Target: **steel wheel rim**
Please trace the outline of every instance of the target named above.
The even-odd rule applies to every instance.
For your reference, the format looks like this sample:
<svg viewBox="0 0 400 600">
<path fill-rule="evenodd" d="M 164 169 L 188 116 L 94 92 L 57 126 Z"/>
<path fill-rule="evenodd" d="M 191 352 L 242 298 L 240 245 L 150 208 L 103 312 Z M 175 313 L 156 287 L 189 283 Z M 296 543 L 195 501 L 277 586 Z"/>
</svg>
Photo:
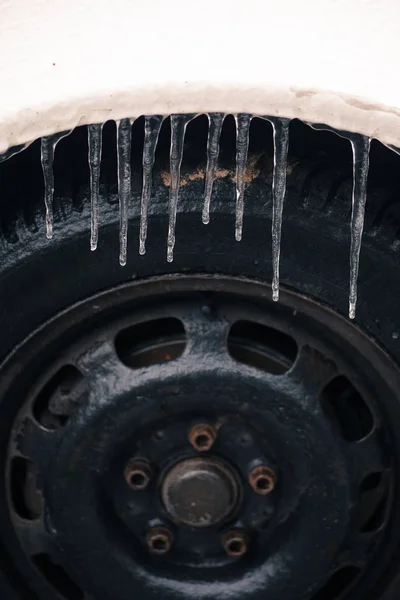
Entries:
<svg viewBox="0 0 400 600">
<path fill-rule="evenodd" d="M 152 286 L 159 287 L 164 285 L 164 289 L 168 288 L 169 294 L 174 294 L 176 289 L 177 291 L 179 287 L 181 294 L 186 288 L 186 293 L 190 290 L 189 294 L 191 293 L 200 294 L 199 300 L 200 300 L 199 310 L 202 316 L 201 318 L 206 321 L 211 318 L 211 321 L 214 317 L 215 306 L 213 306 L 212 294 L 228 294 L 227 290 L 231 290 L 235 289 L 237 291 L 238 287 L 246 289 L 245 293 L 251 295 L 249 292 L 257 292 L 258 296 L 257 302 L 260 302 L 266 306 L 273 306 L 265 299 L 268 291 L 267 288 L 259 284 L 252 283 L 241 280 L 237 280 L 220 278 L 205 278 L 197 277 L 199 278 L 182 277 L 172 278 L 170 277 L 162 282 L 158 281 L 151 282 L 140 284 L 136 284 L 132 286 L 125 286 L 118 291 L 118 302 L 124 294 L 128 296 L 134 289 L 133 294 L 136 298 L 134 302 L 137 303 L 138 293 L 138 286 L 142 285 L 148 288 Z M 288 309 L 287 305 L 272 311 L 273 319 L 268 322 L 273 322 L 278 323 L 282 329 L 282 323 L 288 316 L 288 310 L 295 311 L 299 309 L 294 306 L 301 305 L 304 301 L 291 294 L 284 294 L 285 301 L 289 300 L 291 304 L 291 309 Z M 327 320 L 332 319 L 341 323 L 344 329 L 351 328 L 353 332 L 357 330 L 354 327 L 338 317 L 326 309 L 313 305 L 309 302 L 307 302 L 307 307 L 312 306 L 311 313 L 316 311 L 320 314 L 323 314 Z M 254 582 L 260 581 L 257 577 L 263 572 L 260 564 L 256 559 L 252 559 L 254 564 L 256 565 L 252 572 L 254 576 Z M 99 298 L 88 303 L 87 302 L 83 312 L 89 314 L 93 312 L 93 306 L 101 306 L 98 302 Z M 152 571 L 150 568 L 149 574 L 149 578 L 157 586 L 157 569 Z M 394 490 L 392 482 L 391 485 L 390 490 L 387 494 L 387 501 L 390 505 L 390 498 L 393 499 Z M 102 300 L 107 304 L 111 297 L 111 293 L 103 295 Z M 187 587 L 183 581 L 181 589 L 181 594 L 188 594 Z M 376 532 L 376 539 L 381 538 L 385 532 L 380 529 Z M 96 307 L 94 321 L 99 320 L 100 310 Z M 256 583 L 254 583 L 253 589 L 247 588 L 247 592 L 255 593 L 254 592 L 256 588 Z M 359 576 L 360 585 L 363 585 L 362 568 Z M 373 344 L 371 347 L 375 353 L 381 353 Z M 382 360 L 386 361 L 389 366 L 388 368 L 392 368 L 387 358 L 382 356 Z M 316 585 L 322 585 L 323 576 L 316 583 Z M 243 292 L 241 290 L 237 297 L 244 298 Z M 293 374 L 295 371 L 295 366 L 287 372 Z M 165 580 L 165 570 L 161 575 L 161 580 Z M 238 585 L 240 578 L 236 577 L 235 580 L 235 585 Z M 214 291 L 210 294 L 207 301 L 207 294 L 211 289 Z M 232 522 L 231 527 L 237 526 L 237 522 Z M 383 470 L 387 471 L 387 465 L 380 465 L 385 468 Z M 249 538 L 254 539 L 252 531 Z M 246 561 L 250 560 L 250 556 L 246 556 Z M 202 293 L 206 293 L 204 297 L 200 297 Z M 124 321 L 125 327 L 129 319 Z M 258 371 L 260 370 L 252 367 L 249 368 Z M 229 584 L 229 576 L 228 578 L 228 583 L 226 580 L 224 583 Z M 115 295 L 113 300 L 111 301 L 111 305 L 115 300 Z M 203 330 L 202 336 L 208 337 L 206 336 Z M 383 418 L 379 415 L 379 422 Z M 79 309 L 82 315 L 82 306 Z M 237 366 L 243 364 L 236 362 Z M 197 363 L 199 355 L 196 355 Z M 332 423 L 328 418 L 328 422 L 332 425 Z M 336 546 L 338 551 L 340 544 Z M 146 572 L 146 568 L 143 566 L 144 572 Z M 258 576 L 254 575 L 258 570 Z M 198 585 L 203 584 L 199 580 Z M 249 370 L 248 364 L 245 369 Z M 313 597 L 312 592 L 310 596 L 311 599 Z M 255 317 L 251 316 L 254 322 Z M 150 293 L 144 291 L 143 294 Z M 47 522 L 47 528 L 49 528 L 49 524 Z M 213 328 L 213 332 L 215 333 L 215 328 Z M 211 312 L 207 312 L 209 308 Z M 384 526 L 382 530 L 386 530 Z M 376 544 L 380 546 L 380 542 Z M 93 314 L 92 315 L 92 323 L 93 321 Z M 318 342 L 321 346 L 321 341 Z M 313 360 L 316 359 L 314 355 Z M 360 484 L 359 482 L 358 487 L 359 489 Z M 166 588 L 168 591 L 168 584 Z M 361 333 L 358 334 L 362 337 Z M 324 339 L 322 346 L 325 342 Z M 356 442 L 359 443 L 360 439 Z M 241 575 L 243 576 L 244 570 Z M 356 581 L 357 577 L 353 580 Z M 254 308 L 253 304 L 251 308 Z M 279 377 L 276 374 L 275 377 Z M 366 582 L 365 576 L 364 578 Z M 237 571 L 237 564 L 236 569 Z M 264 576 L 265 578 L 265 571 Z"/>
</svg>

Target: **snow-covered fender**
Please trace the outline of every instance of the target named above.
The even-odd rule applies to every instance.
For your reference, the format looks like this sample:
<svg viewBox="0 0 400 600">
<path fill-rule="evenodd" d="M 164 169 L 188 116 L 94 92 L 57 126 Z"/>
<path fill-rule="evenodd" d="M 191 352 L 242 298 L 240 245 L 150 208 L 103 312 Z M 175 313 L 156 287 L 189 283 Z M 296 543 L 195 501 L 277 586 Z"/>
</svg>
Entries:
<svg viewBox="0 0 400 600">
<path fill-rule="evenodd" d="M 21 0 L 0 0 L 0 152 L 43 136 L 79 125 L 147 114 L 218 111 L 276 115 L 327 124 L 338 129 L 362 133 L 389 145 L 400 146 L 400 86 L 398 72 L 400 7 L 397 0 L 249 0 L 205 0 L 201 3 L 177 0 Z"/>
</svg>

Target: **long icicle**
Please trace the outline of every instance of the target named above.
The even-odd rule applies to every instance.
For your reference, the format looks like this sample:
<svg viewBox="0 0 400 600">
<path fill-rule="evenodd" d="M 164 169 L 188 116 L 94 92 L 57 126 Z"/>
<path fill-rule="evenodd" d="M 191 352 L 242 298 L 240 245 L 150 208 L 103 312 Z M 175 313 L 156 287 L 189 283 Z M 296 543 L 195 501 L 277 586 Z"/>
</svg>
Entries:
<svg viewBox="0 0 400 600">
<path fill-rule="evenodd" d="M 274 159 L 272 190 L 273 209 L 272 214 L 272 256 L 273 270 L 272 293 L 273 301 L 279 301 L 279 272 L 283 207 L 286 189 L 288 148 L 289 146 L 289 126 L 290 120 L 281 118 L 269 118 L 273 129 Z"/>
<path fill-rule="evenodd" d="M 170 174 L 171 178 L 169 198 L 169 221 L 167 247 L 167 258 L 168 262 L 172 262 L 175 243 L 175 234 L 180 178 L 180 172 L 183 154 L 184 139 L 187 125 L 193 116 L 185 115 L 171 115 L 171 134 L 170 157 Z"/>
<path fill-rule="evenodd" d="M 132 123 L 130 119 L 123 119 L 116 122 L 117 128 L 117 169 L 118 185 L 119 207 L 119 230 L 120 250 L 119 261 L 121 266 L 125 266 L 127 261 L 127 246 L 128 224 L 128 208 L 131 195 L 131 127 Z"/>
<path fill-rule="evenodd" d="M 53 235 L 53 214 L 54 192 L 54 173 L 53 169 L 54 163 L 55 148 L 60 140 L 70 135 L 71 131 L 66 131 L 49 136 L 41 137 L 41 160 L 44 182 L 44 199 L 46 215 L 45 219 L 46 223 L 46 235 L 47 239 L 52 239 Z"/>
<path fill-rule="evenodd" d="M 352 204 L 351 229 L 350 268 L 349 314 L 350 319 L 355 319 L 357 297 L 357 283 L 359 267 L 359 261 L 364 223 L 367 194 L 367 185 L 369 165 L 369 155 L 371 138 L 364 136 L 353 136 L 350 140 L 353 156 L 353 181 Z"/>
<path fill-rule="evenodd" d="M 251 115 L 245 114 L 239 114 L 235 117 L 236 125 L 236 209 L 235 232 L 235 239 L 241 242 L 243 229 L 244 203 L 245 176 L 248 150 Z"/>
<path fill-rule="evenodd" d="M 202 220 L 204 224 L 208 224 L 210 221 L 210 205 L 213 187 L 218 160 L 219 155 L 221 131 L 225 116 L 223 113 L 212 113 L 208 115 L 209 124 L 207 146 L 207 160 L 205 180 L 204 207 L 203 206 Z"/>
<path fill-rule="evenodd" d="M 159 115 L 145 117 L 145 122 L 144 129 L 145 133 L 143 153 L 143 182 L 141 200 L 140 222 L 139 245 L 139 251 L 140 255 L 144 255 L 146 251 L 147 228 L 148 220 L 148 205 L 151 197 L 152 185 L 152 173 L 155 160 L 155 154 L 160 131 L 164 117 Z"/>
<path fill-rule="evenodd" d="M 91 216 L 91 224 L 90 247 L 92 251 L 97 250 L 98 239 L 99 217 L 99 197 L 100 175 L 102 148 L 102 138 L 103 124 L 93 124 L 88 126 L 88 155 L 90 175 Z"/>
</svg>

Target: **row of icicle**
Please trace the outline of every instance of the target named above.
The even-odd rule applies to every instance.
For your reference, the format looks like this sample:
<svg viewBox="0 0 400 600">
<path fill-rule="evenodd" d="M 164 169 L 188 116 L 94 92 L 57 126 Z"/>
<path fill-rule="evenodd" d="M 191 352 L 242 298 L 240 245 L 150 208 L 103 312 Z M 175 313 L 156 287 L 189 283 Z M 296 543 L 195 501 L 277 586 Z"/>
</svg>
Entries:
<svg viewBox="0 0 400 600">
<path fill-rule="evenodd" d="M 350 265 L 349 318 L 354 318 L 357 298 L 357 283 L 367 190 L 370 138 L 364 136 L 348 134 L 353 154 L 353 178 Z M 279 268 L 283 207 L 286 189 L 286 182 L 290 119 L 264 116 L 273 127 L 274 159 L 272 189 L 273 208 L 272 215 L 272 259 L 273 269 L 272 294 L 274 302 L 279 300 Z M 119 204 L 120 265 L 125 265 L 127 260 L 128 208 L 131 195 L 131 133 L 132 119 L 117 120 L 117 168 Z M 167 260 L 172 263 L 175 243 L 175 234 L 181 167 L 186 129 L 188 124 L 196 115 L 171 115 L 169 219 L 167 246 Z M 145 133 L 143 155 L 143 181 L 140 216 L 139 253 L 145 255 L 147 231 L 147 212 L 152 190 L 152 173 L 160 130 L 165 116 L 145 116 Z M 245 177 L 251 119 L 253 115 L 239 114 L 235 116 L 236 128 L 236 204 L 235 237 L 238 242 L 242 239 L 244 209 Z M 88 125 L 88 156 L 90 172 L 91 207 L 91 225 L 90 248 L 95 251 L 98 242 L 100 169 L 102 150 L 102 124 Z M 220 139 L 225 113 L 208 114 L 209 125 L 207 147 L 207 162 L 205 180 L 204 203 L 202 218 L 204 225 L 210 222 L 210 206 L 215 174 L 218 162 Z M 53 210 L 54 180 L 53 167 L 55 148 L 58 142 L 71 132 L 63 133 L 41 138 L 41 157 L 45 187 L 46 233 L 49 240 L 53 234 Z"/>
</svg>

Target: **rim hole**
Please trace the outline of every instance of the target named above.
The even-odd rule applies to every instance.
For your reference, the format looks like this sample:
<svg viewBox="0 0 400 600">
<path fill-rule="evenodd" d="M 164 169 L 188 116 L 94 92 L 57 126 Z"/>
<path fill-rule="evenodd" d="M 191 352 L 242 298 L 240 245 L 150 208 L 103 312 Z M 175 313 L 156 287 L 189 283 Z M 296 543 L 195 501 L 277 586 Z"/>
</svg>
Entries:
<svg viewBox="0 0 400 600">
<path fill-rule="evenodd" d="M 161 537 L 156 537 L 152 542 L 152 549 L 158 552 L 162 552 L 166 550 L 168 546 L 167 540 L 163 537 L 159 536 Z"/>
<path fill-rule="evenodd" d="M 384 523 L 386 515 L 386 510 L 388 498 L 389 483 L 388 478 L 384 472 L 374 472 L 365 477 L 360 486 L 358 500 L 355 509 L 355 514 L 359 530 L 363 533 L 373 533 L 380 529 Z"/>
<path fill-rule="evenodd" d="M 167 529 L 163 527 L 157 527 L 149 531 L 146 536 L 146 543 L 148 548 L 151 553 L 160 555 L 168 553 L 172 547 L 173 539 L 172 533 Z"/>
<path fill-rule="evenodd" d="M 346 377 L 341 375 L 333 379 L 325 388 L 321 396 L 321 405 L 326 415 L 334 424 L 336 428 L 344 439 L 351 442 L 359 441 L 368 435 L 373 430 L 374 422 L 372 414 L 367 404 L 352 384 Z"/>
<path fill-rule="evenodd" d="M 34 463 L 28 459 L 20 457 L 13 457 L 10 469 L 10 490 L 12 503 L 15 511 L 21 518 L 28 520 L 35 520 L 42 514 L 43 504 L 43 499 L 37 488 L 36 482 L 37 478 L 36 468 Z"/>
<path fill-rule="evenodd" d="M 130 487 L 134 490 L 144 490 L 148 485 L 153 474 L 153 472 L 150 466 L 147 462 L 139 460 L 141 461 L 134 461 L 129 462 L 125 468 L 124 475 L 126 481 Z"/>
<path fill-rule="evenodd" d="M 129 479 L 129 482 L 131 486 L 134 490 L 141 490 L 146 487 L 149 481 L 149 479 L 146 474 L 139 471 L 133 472 Z"/>
<path fill-rule="evenodd" d="M 243 550 L 243 543 L 239 540 L 233 540 L 228 544 L 228 548 L 231 554 L 238 555 L 236 554 L 241 554 Z"/>
<path fill-rule="evenodd" d="M 198 448 L 202 448 L 203 449 L 208 447 L 210 443 L 210 440 L 208 436 L 204 434 L 203 434 L 196 436 L 195 442 Z"/>
<path fill-rule="evenodd" d="M 87 392 L 86 385 L 84 378 L 80 371 L 75 367 L 71 365 L 65 365 L 55 373 L 42 389 L 35 400 L 33 407 L 33 414 L 36 420 L 42 425 L 48 429 L 56 429 L 66 424 L 69 419 L 85 401 Z"/>
<path fill-rule="evenodd" d="M 189 440 L 195 450 L 199 452 L 203 452 L 209 450 L 213 445 L 216 439 L 217 433 L 212 425 L 205 423 L 198 423 L 191 428 L 189 432 Z"/>
<path fill-rule="evenodd" d="M 50 585 L 62 596 L 68 600 L 83 600 L 84 596 L 82 591 L 71 579 L 64 569 L 59 565 L 54 563 L 49 555 L 45 554 L 40 554 L 32 556 L 32 560 L 36 567 L 47 580 Z"/>
<path fill-rule="evenodd" d="M 361 568 L 354 566 L 344 566 L 333 574 L 328 581 L 312 598 L 312 600 L 335 600 L 341 596 L 354 582 L 361 572 Z"/>
<path fill-rule="evenodd" d="M 239 533 L 228 533 L 224 541 L 224 548 L 227 555 L 234 558 L 237 557 L 242 557 L 246 553 L 247 549 L 247 542 L 245 536 Z"/>
<path fill-rule="evenodd" d="M 132 474 L 130 478 L 130 482 L 133 487 L 140 488 L 144 486 L 146 484 L 147 480 L 146 476 L 142 473 L 140 472 L 136 472 Z"/>
<path fill-rule="evenodd" d="M 265 466 L 258 466 L 253 469 L 249 474 L 249 478 L 248 480 L 250 485 L 255 492 L 262 495 L 266 495 L 273 491 L 276 481 L 276 476 L 274 472 L 269 467 Z"/>
<path fill-rule="evenodd" d="M 166 362 L 179 358 L 182 354 L 185 348 L 186 342 L 185 330 L 181 321 L 175 318 L 166 318 L 146 322 L 128 328 L 120 332 L 117 336 L 115 342 L 116 351 L 121 361 L 127 366 L 136 369 Z"/>
<path fill-rule="evenodd" d="M 259 490 L 263 491 L 270 488 L 270 481 L 265 477 L 259 477 L 256 482 L 256 486 Z"/>
<path fill-rule="evenodd" d="M 241 363 L 254 367 L 272 374 L 279 375 L 286 373 L 292 366 L 296 358 L 298 350 L 296 343 L 291 337 L 279 331 L 261 324 L 248 321 L 238 321 L 231 328 L 228 338 L 228 349 L 231 357 Z"/>
</svg>

